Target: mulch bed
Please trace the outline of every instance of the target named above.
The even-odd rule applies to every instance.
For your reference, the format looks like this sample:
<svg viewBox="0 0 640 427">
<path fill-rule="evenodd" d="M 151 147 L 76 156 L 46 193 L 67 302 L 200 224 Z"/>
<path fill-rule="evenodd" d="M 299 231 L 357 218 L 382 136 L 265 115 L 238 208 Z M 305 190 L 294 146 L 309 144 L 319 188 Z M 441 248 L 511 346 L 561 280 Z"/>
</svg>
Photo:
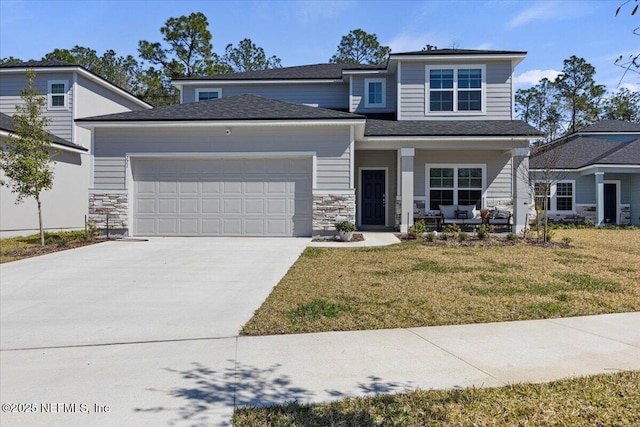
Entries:
<svg viewBox="0 0 640 427">
<path fill-rule="evenodd" d="M 76 241 L 68 242 L 64 245 L 56 244 L 47 244 L 44 246 L 39 246 L 39 245 L 17 249 L 6 253 L 2 255 L 2 258 L 7 258 L 20 259 L 33 257 L 61 251 L 90 245 L 100 243 L 107 240 L 92 240 L 88 241 Z"/>
<path fill-rule="evenodd" d="M 339 236 L 335 236 L 317 237 L 312 239 L 312 242 L 333 242 L 350 243 L 355 242 L 364 241 L 364 236 L 360 233 L 354 233 L 350 242 L 343 242 L 340 238 Z"/>
<path fill-rule="evenodd" d="M 430 241 L 425 238 L 422 239 L 422 244 L 426 246 L 445 247 L 505 247 L 514 246 L 522 244 L 526 244 L 531 246 L 561 249 L 565 249 L 572 246 L 561 242 L 550 241 L 546 242 L 533 238 L 519 238 L 512 240 L 499 236 L 492 236 L 485 239 L 479 239 L 474 236 L 470 236 L 464 240 L 460 240 L 454 236 L 447 239 L 438 238 L 434 241 Z M 405 235 L 396 235 L 403 242 L 416 242 L 416 238 L 409 238 Z"/>
</svg>

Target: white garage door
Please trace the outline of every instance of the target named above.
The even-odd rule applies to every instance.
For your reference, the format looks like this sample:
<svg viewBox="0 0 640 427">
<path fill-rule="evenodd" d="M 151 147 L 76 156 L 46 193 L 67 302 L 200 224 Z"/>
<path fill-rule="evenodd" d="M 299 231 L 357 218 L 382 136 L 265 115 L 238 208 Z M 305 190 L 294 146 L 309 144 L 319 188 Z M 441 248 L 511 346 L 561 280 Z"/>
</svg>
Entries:
<svg viewBox="0 0 640 427">
<path fill-rule="evenodd" d="M 299 158 L 265 159 L 201 159 L 149 158 L 132 161 L 134 185 L 134 235 L 146 236 L 310 236 L 312 220 L 312 173 L 311 160 Z"/>
</svg>

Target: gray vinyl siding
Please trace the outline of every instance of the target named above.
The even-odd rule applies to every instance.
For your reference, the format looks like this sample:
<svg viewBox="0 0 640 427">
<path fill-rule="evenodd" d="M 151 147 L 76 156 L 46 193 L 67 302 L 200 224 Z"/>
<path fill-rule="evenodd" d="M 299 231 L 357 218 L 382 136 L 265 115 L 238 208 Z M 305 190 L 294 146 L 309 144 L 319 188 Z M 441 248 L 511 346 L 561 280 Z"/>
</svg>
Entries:
<svg viewBox="0 0 640 427">
<path fill-rule="evenodd" d="M 512 198 L 512 189 L 513 183 L 511 163 L 511 156 L 501 151 L 457 151 L 435 150 L 416 150 L 414 169 L 414 194 L 416 198 L 426 196 L 426 164 L 438 164 L 438 163 L 459 165 L 470 164 L 486 164 L 486 181 L 485 200 L 489 201 L 494 200 L 503 200 Z"/>
<path fill-rule="evenodd" d="M 67 82 L 67 109 L 61 110 L 50 110 L 46 108 L 42 111 L 42 116 L 48 118 L 50 122 L 47 128 L 52 134 L 70 141 L 72 140 L 72 117 L 73 105 L 72 86 L 73 80 L 71 72 L 67 73 L 54 73 L 38 72 L 36 75 L 35 86 L 43 96 L 47 96 L 49 80 L 58 80 Z M 25 74 L 14 74 L 2 73 L 0 76 L 0 112 L 12 116 L 16 113 L 15 105 L 23 103 L 20 94 L 22 89 L 27 86 L 26 78 Z"/>
<path fill-rule="evenodd" d="M 269 127 L 265 128 L 245 127 L 231 127 L 233 134 L 226 136 L 224 127 L 212 128 L 141 128 L 119 129 L 96 129 L 94 139 L 94 189 L 126 189 L 126 169 L 125 158 L 128 153 L 189 153 L 204 154 L 214 152 L 317 152 L 317 190 L 350 190 L 350 127 L 346 125 L 327 127 Z"/>
<path fill-rule="evenodd" d="M 253 94 L 273 99 L 276 99 L 299 104 L 306 104 L 326 108 L 346 110 L 348 107 L 349 91 L 349 87 L 347 83 L 331 83 L 269 84 L 227 84 L 222 85 L 210 84 L 204 84 L 201 86 L 193 86 L 183 87 L 182 102 L 185 103 L 196 101 L 195 95 L 196 89 L 205 89 L 209 88 L 222 90 L 222 97 L 227 97 L 245 94 Z"/>
<path fill-rule="evenodd" d="M 359 113 L 393 112 L 396 110 L 397 101 L 396 100 L 397 86 L 395 76 L 391 75 L 379 76 L 374 75 L 366 76 L 360 76 L 354 75 L 350 77 L 352 78 L 351 88 L 351 99 L 350 112 Z M 386 83 L 385 92 L 386 98 L 385 107 L 381 108 L 369 108 L 365 107 L 365 79 L 370 79 L 373 78 L 384 78 Z"/>
<path fill-rule="evenodd" d="M 425 115 L 426 102 L 425 83 L 426 83 L 425 62 L 402 62 L 400 75 L 401 83 L 401 95 L 400 116 L 402 120 L 508 120 L 512 119 L 512 67 L 510 61 L 493 61 L 485 64 L 486 68 L 485 106 L 486 114 L 465 115 L 464 113 L 453 113 L 449 115 Z M 448 63 L 447 65 L 473 64 L 473 62 L 464 61 Z M 433 64 L 439 66 L 445 64 Z"/>
<path fill-rule="evenodd" d="M 386 211 L 386 216 L 392 224 L 395 214 L 395 202 L 397 194 L 397 150 L 357 150 L 355 160 L 356 185 L 360 185 L 360 168 L 387 168 L 388 176 L 387 175 Z"/>
</svg>

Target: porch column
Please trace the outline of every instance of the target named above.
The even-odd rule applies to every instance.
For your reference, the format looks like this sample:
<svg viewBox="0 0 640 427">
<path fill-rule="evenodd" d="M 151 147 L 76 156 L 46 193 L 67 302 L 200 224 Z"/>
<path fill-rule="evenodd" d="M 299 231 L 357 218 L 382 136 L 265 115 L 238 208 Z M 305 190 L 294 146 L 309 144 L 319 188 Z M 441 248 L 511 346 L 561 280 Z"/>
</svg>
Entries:
<svg viewBox="0 0 640 427">
<path fill-rule="evenodd" d="M 604 226 L 604 172 L 595 172 L 596 196 L 596 226 Z"/>
<path fill-rule="evenodd" d="M 513 185 L 512 191 L 513 197 L 513 218 L 512 233 L 521 233 L 528 225 L 527 216 L 531 199 L 529 189 L 529 160 L 530 148 L 516 148 L 511 150 L 512 158 L 512 171 L 513 175 L 512 179 Z"/>
<path fill-rule="evenodd" d="M 401 164 L 401 210 L 400 231 L 404 233 L 408 232 L 409 227 L 413 225 L 414 184 L 414 164 L 415 148 L 400 148 Z"/>
</svg>

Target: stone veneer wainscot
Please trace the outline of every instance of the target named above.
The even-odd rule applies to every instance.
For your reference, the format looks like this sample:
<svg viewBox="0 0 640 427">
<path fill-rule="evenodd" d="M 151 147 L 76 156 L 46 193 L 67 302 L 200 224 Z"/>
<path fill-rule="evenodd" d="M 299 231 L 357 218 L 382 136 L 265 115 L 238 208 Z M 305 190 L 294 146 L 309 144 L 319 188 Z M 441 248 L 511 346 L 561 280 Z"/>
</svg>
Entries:
<svg viewBox="0 0 640 427">
<path fill-rule="evenodd" d="M 89 219 L 95 221 L 96 229 L 105 230 L 107 227 L 107 213 L 109 222 L 109 229 L 118 230 L 128 230 L 128 208 L 129 210 L 128 197 L 126 194 L 89 194 Z"/>
<path fill-rule="evenodd" d="M 323 194 L 313 196 L 313 231 L 335 231 L 335 222 L 340 221 L 349 221 L 355 224 L 356 203 L 355 194 Z"/>
</svg>

